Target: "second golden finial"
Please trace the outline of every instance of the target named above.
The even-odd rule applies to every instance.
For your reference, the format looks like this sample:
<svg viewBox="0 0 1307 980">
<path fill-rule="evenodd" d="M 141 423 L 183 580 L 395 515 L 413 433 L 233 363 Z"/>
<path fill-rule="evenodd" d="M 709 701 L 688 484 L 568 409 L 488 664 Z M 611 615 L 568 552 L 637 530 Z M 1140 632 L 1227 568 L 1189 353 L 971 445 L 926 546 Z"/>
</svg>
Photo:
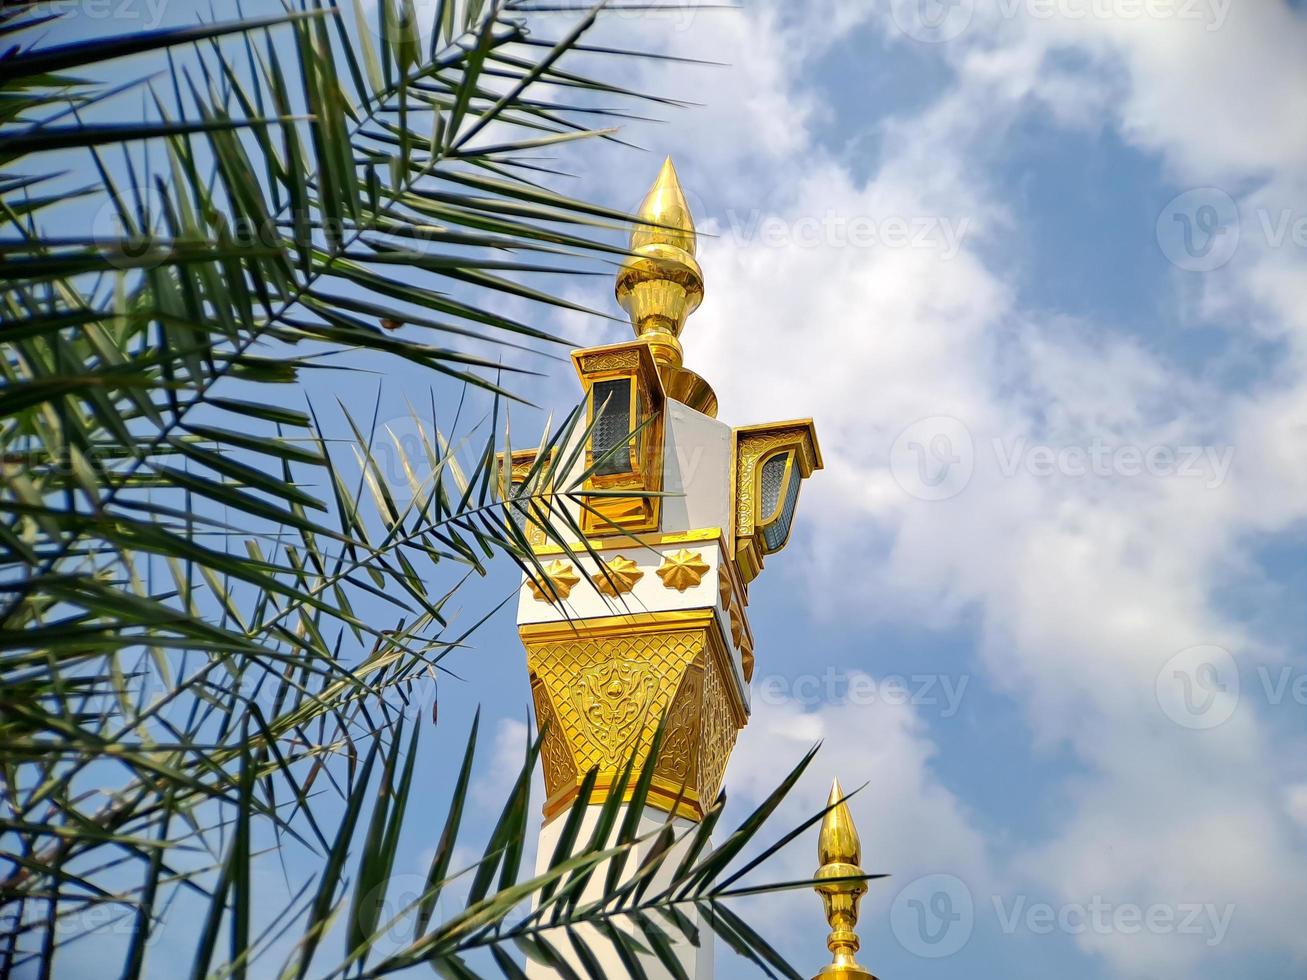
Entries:
<svg viewBox="0 0 1307 980">
<path fill-rule="evenodd" d="M 845 880 L 863 875 L 859 837 L 838 779 L 833 782 L 820 832 L 818 848 L 820 865 L 815 875 L 817 882 L 815 889 L 821 897 L 830 931 L 826 942 L 833 958 L 812 980 L 877 980 L 872 974 L 856 962 L 855 956 L 861 946 L 856 931 L 860 900 L 867 890 L 866 880 Z"/>
<path fill-rule="evenodd" d="M 703 297 L 703 275 L 695 258 L 696 244 L 695 226 L 672 162 L 669 156 L 636 213 L 637 220 L 630 239 L 631 255 L 625 260 L 617 276 L 615 291 L 619 303 L 630 316 L 636 335 L 648 341 L 659 365 L 680 368 L 683 355 L 678 339 L 688 317 L 699 305 Z"/>
</svg>

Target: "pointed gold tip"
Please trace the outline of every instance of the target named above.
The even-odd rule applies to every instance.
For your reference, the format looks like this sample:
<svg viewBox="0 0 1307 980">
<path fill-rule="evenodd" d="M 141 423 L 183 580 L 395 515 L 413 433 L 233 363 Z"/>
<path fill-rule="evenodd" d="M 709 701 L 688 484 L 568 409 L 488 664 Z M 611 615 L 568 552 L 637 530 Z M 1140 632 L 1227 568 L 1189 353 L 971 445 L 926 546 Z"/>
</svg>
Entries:
<svg viewBox="0 0 1307 980">
<path fill-rule="evenodd" d="M 823 819 L 819 839 L 819 865 L 835 864 L 859 865 L 861 860 L 860 840 L 839 781 L 835 778 L 827 802 L 828 810 Z"/>
<path fill-rule="evenodd" d="M 700 377 L 682 368 L 683 354 L 679 339 L 687 318 L 703 300 L 703 276 L 695 258 L 696 242 L 694 223 L 671 158 L 667 156 L 653 184 L 634 214 L 635 221 L 630 240 L 630 252 L 616 276 L 615 295 L 621 307 L 629 313 L 636 336 L 648 343 L 667 391 L 689 389 L 700 392 L 697 407 L 715 409 L 715 397 Z"/>
<path fill-rule="evenodd" d="M 821 897 L 830 931 L 827 938 L 827 946 L 832 956 L 831 962 L 813 980 L 875 980 L 874 976 L 857 963 L 856 955 L 860 948 L 860 941 L 856 931 L 860 900 L 867 889 L 866 881 L 853 880 L 862 874 L 860 841 L 840 782 L 835 778 L 828 799 L 828 809 L 823 818 L 818 843 L 820 866 L 815 875 L 817 881 L 816 890 Z"/>
<path fill-rule="evenodd" d="M 672 160 L 669 155 L 665 160 L 657 177 L 635 213 L 647 223 L 637 224 L 632 233 L 630 243 L 632 251 L 649 244 L 667 245 L 682 249 L 692 256 L 696 253 L 695 230 L 693 219 Z"/>
</svg>

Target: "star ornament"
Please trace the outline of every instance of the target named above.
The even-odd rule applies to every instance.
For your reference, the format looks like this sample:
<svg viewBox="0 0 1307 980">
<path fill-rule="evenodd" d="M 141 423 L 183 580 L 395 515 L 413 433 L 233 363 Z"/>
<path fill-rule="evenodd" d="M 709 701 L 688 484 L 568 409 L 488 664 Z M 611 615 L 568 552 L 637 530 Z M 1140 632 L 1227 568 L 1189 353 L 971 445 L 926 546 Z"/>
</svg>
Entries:
<svg viewBox="0 0 1307 980">
<path fill-rule="evenodd" d="M 529 586 L 536 601 L 552 603 L 559 599 L 565 600 L 581 579 L 568 561 L 556 560 L 544 566 L 544 575 L 552 586 L 552 591 L 543 583 L 533 578 L 529 579 Z"/>
<path fill-rule="evenodd" d="M 665 587 L 683 592 L 700 584 L 710 567 L 703 559 L 702 553 L 682 549 L 664 556 L 663 564 L 655 572 L 662 580 Z"/>
<path fill-rule="evenodd" d="M 593 577 L 595 588 L 600 594 L 611 597 L 631 592 L 636 584 L 644 575 L 633 560 L 619 556 L 603 563 L 602 567 Z"/>
</svg>

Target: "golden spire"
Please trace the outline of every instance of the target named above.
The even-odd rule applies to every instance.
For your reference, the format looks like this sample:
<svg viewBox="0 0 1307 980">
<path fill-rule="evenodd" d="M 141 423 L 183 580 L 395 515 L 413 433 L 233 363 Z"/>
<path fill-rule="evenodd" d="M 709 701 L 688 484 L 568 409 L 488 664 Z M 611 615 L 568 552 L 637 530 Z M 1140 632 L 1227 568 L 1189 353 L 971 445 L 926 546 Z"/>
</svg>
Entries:
<svg viewBox="0 0 1307 980">
<path fill-rule="evenodd" d="M 855 956 L 861 945 L 856 931 L 860 899 L 867 890 L 867 882 L 830 880 L 862 875 L 860 839 L 837 778 L 833 783 L 827 803 L 829 808 L 823 819 L 819 837 L 818 850 L 820 866 L 814 877 L 821 883 L 814 887 L 822 899 L 826 917 L 831 929 L 826 943 L 834 959 L 812 980 L 875 980 L 872 974 L 857 963 Z"/>
<path fill-rule="evenodd" d="M 694 223 L 672 160 L 669 155 L 664 161 L 659 173 L 637 210 L 636 216 L 651 224 L 638 224 L 632 232 L 630 243 L 633 252 L 644 246 L 662 244 L 674 246 L 694 257 L 696 253 L 696 237 Z"/>
<path fill-rule="evenodd" d="M 689 315 L 700 305 L 703 297 L 703 276 L 695 257 L 696 235 L 693 219 L 672 162 L 669 156 L 636 212 L 637 221 L 630 237 L 630 252 L 617 275 L 615 289 L 618 302 L 630 317 L 636 336 L 649 344 L 669 396 L 715 416 L 716 397 L 700 377 L 682 368 L 683 352 L 678 338 Z"/>
</svg>

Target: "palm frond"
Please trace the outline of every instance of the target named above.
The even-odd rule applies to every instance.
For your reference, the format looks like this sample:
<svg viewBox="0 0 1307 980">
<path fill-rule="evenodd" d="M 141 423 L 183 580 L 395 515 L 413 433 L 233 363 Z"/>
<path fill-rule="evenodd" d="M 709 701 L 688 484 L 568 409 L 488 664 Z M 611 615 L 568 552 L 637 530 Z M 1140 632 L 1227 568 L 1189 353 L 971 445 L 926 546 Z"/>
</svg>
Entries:
<svg viewBox="0 0 1307 980">
<path fill-rule="evenodd" d="M 0 816 L 0 917 L 13 926 L 0 949 L 0 974 L 27 967 L 48 974 L 85 908 L 111 908 L 132 926 L 121 975 L 142 976 L 166 910 L 183 895 L 205 903 L 191 973 L 235 975 L 296 935 L 286 976 L 305 976 L 341 915 L 345 915 L 343 972 L 372 976 L 418 962 L 457 965 L 479 950 L 511 974 L 517 951 L 567 964 L 580 936 L 664 959 L 692 908 L 711 909 L 738 841 L 714 859 L 698 837 L 638 859 L 656 864 L 687 854 L 668 891 L 644 865 L 616 907 L 582 897 L 591 876 L 615 877 L 642 845 L 630 820 L 534 879 L 522 880 L 528 767 L 472 877 L 470 906 L 438 922 L 435 899 L 448 891 L 472 744 L 418 911 L 418 935 L 401 951 L 377 949 L 385 892 L 412 783 L 420 728 L 405 715 L 412 694 L 490 613 L 456 631 L 445 604 L 499 554 L 540 575 L 521 523 L 527 517 L 562 545 L 585 538 L 558 505 L 558 463 L 542 461 L 512 494 L 496 494 L 502 402 L 521 398 L 512 381 L 561 340 L 506 305 L 580 310 L 548 284 L 624 253 L 608 240 L 627 215 L 536 184 L 540 146 L 617 137 L 603 122 L 633 113 L 586 100 L 672 103 L 564 69 L 599 10 L 585 12 L 555 40 L 528 35 L 525 3 L 441 2 L 425 32 L 410 0 L 381 0 L 375 21 L 362 6 L 307 0 L 278 15 L 50 44 L 57 21 L 17 4 L 0 13 L 0 320 L 0 776 L 5 804 Z M 306 395 L 305 380 L 329 370 L 358 379 L 363 359 L 401 358 L 494 403 L 483 423 L 442 428 L 416 413 L 417 451 L 339 406 L 348 437 L 338 440 Z M 280 844 L 316 853 L 321 874 L 264 915 L 250 869 Z M 712 912 L 731 941 L 772 962 L 742 923 Z M 574 106 L 533 96 L 542 83 L 573 93 Z M 564 446 L 580 424 L 574 412 L 546 445 Z M 127 93 L 149 107 L 143 118 L 119 110 Z M 377 462 L 383 445 L 400 462 L 400 478 Z M 514 927 L 512 912 L 534 896 L 538 907 Z"/>
</svg>

